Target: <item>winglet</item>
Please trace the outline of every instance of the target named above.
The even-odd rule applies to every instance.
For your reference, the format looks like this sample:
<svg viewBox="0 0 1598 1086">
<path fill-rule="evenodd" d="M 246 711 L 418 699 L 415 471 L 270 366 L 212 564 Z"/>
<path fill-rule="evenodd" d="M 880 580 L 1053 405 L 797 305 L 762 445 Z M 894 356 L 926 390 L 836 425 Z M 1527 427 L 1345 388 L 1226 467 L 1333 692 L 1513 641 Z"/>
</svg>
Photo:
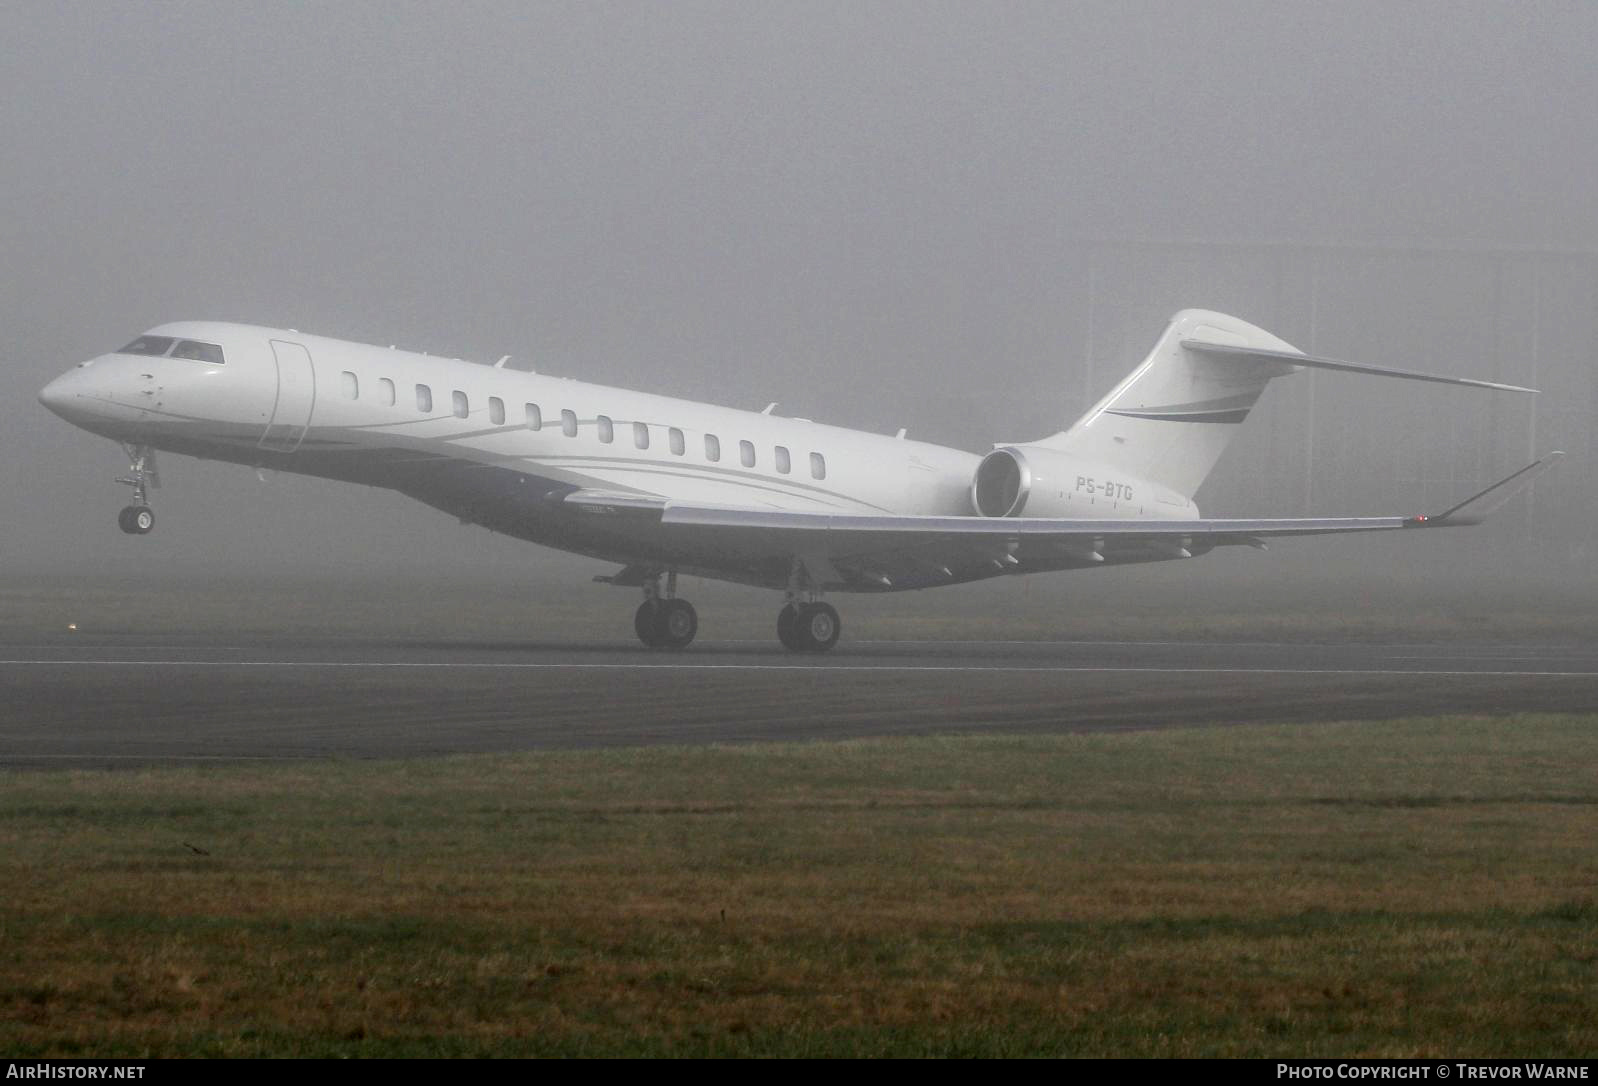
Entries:
<svg viewBox="0 0 1598 1086">
<path fill-rule="evenodd" d="M 1545 472 L 1557 464 L 1566 454 L 1556 450 L 1440 514 L 1412 518 L 1408 523 L 1414 527 L 1468 525 L 1478 523 Z"/>
</svg>

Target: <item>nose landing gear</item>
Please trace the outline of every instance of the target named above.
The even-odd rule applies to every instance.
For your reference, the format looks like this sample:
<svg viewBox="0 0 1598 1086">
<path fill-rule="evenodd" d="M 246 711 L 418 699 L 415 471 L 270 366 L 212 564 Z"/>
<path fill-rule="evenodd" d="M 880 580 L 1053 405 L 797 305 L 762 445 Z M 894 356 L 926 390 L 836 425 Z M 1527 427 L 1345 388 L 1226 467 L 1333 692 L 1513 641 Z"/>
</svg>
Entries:
<svg viewBox="0 0 1598 1086">
<path fill-rule="evenodd" d="M 143 505 L 124 507 L 118 514 L 118 525 L 124 533 L 141 535 L 149 533 L 153 528 L 153 512 L 148 506 Z"/>
<path fill-rule="evenodd" d="M 148 503 L 148 489 L 160 487 L 160 481 L 154 458 L 154 450 L 145 445 L 123 444 L 130 461 L 129 474 L 118 478 L 117 482 L 133 488 L 133 504 L 122 509 L 118 516 L 118 525 L 125 534 L 147 535 L 153 528 L 154 521 L 153 512 Z"/>
</svg>

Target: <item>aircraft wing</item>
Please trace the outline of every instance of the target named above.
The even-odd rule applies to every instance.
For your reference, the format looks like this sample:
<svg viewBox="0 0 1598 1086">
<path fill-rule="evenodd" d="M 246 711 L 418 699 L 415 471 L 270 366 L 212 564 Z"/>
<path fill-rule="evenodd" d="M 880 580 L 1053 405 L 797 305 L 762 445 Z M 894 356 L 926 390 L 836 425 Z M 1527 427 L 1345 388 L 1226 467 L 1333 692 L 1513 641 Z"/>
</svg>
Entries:
<svg viewBox="0 0 1598 1086">
<path fill-rule="evenodd" d="M 684 565 L 743 569 L 748 580 L 762 583 L 781 582 L 796 558 L 817 586 L 863 590 L 895 590 L 961 582 L 1010 572 L 1033 572 L 1182 558 L 1232 544 L 1262 548 L 1270 538 L 1459 526 L 1477 523 L 1564 456 L 1556 451 L 1444 511 L 1433 515 L 1362 517 L 1166 519 L 1110 519 L 1102 520 L 837 514 L 704 506 L 578 491 L 564 500 L 587 510 L 658 520 L 664 552 L 682 556 Z"/>
</svg>

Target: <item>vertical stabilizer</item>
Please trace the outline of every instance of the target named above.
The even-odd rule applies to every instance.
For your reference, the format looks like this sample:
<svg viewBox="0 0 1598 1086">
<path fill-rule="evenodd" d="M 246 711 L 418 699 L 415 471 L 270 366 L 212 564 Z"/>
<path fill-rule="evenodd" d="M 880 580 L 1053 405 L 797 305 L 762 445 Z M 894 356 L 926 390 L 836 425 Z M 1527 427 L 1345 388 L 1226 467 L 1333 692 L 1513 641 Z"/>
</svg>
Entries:
<svg viewBox="0 0 1598 1086">
<path fill-rule="evenodd" d="M 1191 498 L 1202 483 L 1272 378 L 1292 373 L 1296 367 L 1278 358 L 1212 357 L 1183 347 L 1184 340 L 1293 355 L 1302 353 L 1279 338 L 1236 317 L 1191 308 L 1176 314 L 1144 361 L 1069 429 L 1031 444 L 1069 454 L 1090 463 L 1113 467 Z"/>
</svg>

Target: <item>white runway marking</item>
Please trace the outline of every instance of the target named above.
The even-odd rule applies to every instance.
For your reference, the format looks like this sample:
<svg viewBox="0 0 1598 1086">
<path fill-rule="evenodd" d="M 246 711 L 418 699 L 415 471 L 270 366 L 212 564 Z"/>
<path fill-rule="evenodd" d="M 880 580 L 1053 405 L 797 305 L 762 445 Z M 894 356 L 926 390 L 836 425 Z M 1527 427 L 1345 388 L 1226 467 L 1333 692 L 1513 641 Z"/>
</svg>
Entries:
<svg viewBox="0 0 1598 1086">
<path fill-rule="evenodd" d="M 281 669 L 497 670 L 512 671 L 570 670 L 645 671 L 745 671 L 764 672 L 789 670 L 878 673 L 887 672 L 914 673 L 960 672 L 1099 674 L 1338 675 L 1342 676 L 1563 677 L 1598 677 L 1598 670 L 1516 670 L 1324 668 L 1013 665 L 833 664 L 802 662 L 782 664 L 720 663 L 571 662 L 547 663 L 415 661 L 251 661 L 111 659 L 103 660 L 37 659 L 0 659 L 0 667 L 55 667 L 78 668 L 109 667 Z"/>
<path fill-rule="evenodd" d="M 1496 651 L 1492 646 L 1475 646 L 1465 643 L 1455 645 L 1431 643 L 1369 643 L 1326 641 L 1293 641 L 1287 642 L 1239 641 L 1143 640 L 1071 640 L 1025 639 L 976 641 L 872 639 L 850 639 L 845 644 L 860 646 L 956 648 L 964 647 L 991 648 L 997 646 L 1103 648 L 1202 648 L 1208 650 L 1236 648 L 1284 650 L 1356 651 L 1377 648 L 1388 650 L 1438 650 L 1468 655 L 1484 651 L 1487 656 L 1510 658 L 1536 658 L 1540 655 L 1578 656 L 1583 654 L 1578 650 L 1563 650 L 1555 646 L 1526 653 Z M 696 645 L 761 645 L 772 647 L 771 639 L 699 639 Z M 1398 659 L 1426 659 L 1425 655 Z"/>
</svg>

